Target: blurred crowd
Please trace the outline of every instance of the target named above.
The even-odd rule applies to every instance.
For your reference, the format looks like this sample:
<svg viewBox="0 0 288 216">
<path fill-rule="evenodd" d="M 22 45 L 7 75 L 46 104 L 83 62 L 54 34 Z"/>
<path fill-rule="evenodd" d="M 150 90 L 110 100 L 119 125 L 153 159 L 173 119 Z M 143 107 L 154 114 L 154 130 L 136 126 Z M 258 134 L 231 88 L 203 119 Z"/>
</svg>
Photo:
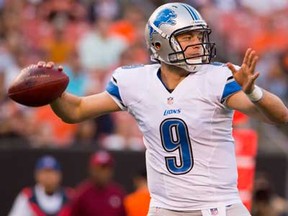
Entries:
<svg viewBox="0 0 288 216">
<path fill-rule="evenodd" d="M 127 150 L 140 151 L 144 150 L 144 145 L 139 131 L 132 117 L 123 113 L 115 113 L 81 123 L 71 125 L 63 123 L 52 112 L 48 106 L 37 108 L 28 108 L 12 102 L 7 96 L 7 89 L 10 83 L 24 67 L 42 60 L 53 61 L 58 65 L 62 65 L 70 80 L 67 91 L 77 95 L 88 95 L 103 91 L 114 69 L 124 65 L 151 63 L 144 39 L 144 29 L 147 19 L 152 11 L 166 1 L 160 0 L 60 0 L 0 0 L 0 140 L 16 138 L 22 139 L 21 145 L 37 148 L 47 147 L 52 148 L 82 147 L 103 148 L 111 150 Z M 260 57 L 257 68 L 262 73 L 257 84 L 266 89 L 270 90 L 288 102 L 288 2 L 283 0 L 187 0 L 182 2 L 190 4 L 199 10 L 212 29 L 212 40 L 216 42 L 217 48 L 217 61 L 225 62 L 230 61 L 236 64 L 240 64 L 245 50 L 249 47 L 255 48 Z"/>
<path fill-rule="evenodd" d="M 43 155 L 36 161 L 34 169 L 34 183 L 23 187 L 15 198 L 10 210 L 8 216 L 48 216 L 52 215 L 63 216 L 147 216 L 150 200 L 150 196 L 147 185 L 147 180 L 146 171 L 139 170 L 132 176 L 133 191 L 128 194 L 123 186 L 114 180 L 114 172 L 115 160 L 111 152 L 100 150 L 91 154 L 87 166 L 88 173 L 86 178 L 79 182 L 73 187 L 68 187 L 62 184 L 62 180 L 65 176 L 60 163 L 53 155 Z"/>
</svg>

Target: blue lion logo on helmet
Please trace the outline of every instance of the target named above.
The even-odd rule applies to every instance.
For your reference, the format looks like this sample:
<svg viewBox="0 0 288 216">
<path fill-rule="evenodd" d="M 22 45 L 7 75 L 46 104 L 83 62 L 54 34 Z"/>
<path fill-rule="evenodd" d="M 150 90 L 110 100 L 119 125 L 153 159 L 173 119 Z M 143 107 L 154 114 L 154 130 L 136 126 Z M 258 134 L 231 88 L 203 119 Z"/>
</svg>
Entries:
<svg viewBox="0 0 288 216">
<path fill-rule="evenodd" d="M 176 23 L 176 21 L 174 20 L 177 16 L 173 10 L 169 9 L 165 9 L 161 11 L 160 11 L 155 20 L 153 23 L 158 28 L 163 24 L 175 25 Z M 149 30 L 150 38 L 152 38 L 152 34 L 154 34 L 156 32 L 154 28 L 153 30 L 153 27 L 149 25 Z"/>
</svg>

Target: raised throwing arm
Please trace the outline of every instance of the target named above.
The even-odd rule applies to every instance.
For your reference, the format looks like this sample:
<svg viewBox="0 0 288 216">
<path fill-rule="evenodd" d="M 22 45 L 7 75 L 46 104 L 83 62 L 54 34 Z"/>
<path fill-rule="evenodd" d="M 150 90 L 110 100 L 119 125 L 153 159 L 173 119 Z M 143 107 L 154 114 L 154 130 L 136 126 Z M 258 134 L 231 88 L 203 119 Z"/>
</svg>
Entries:
<svg viewBox="0 0 288 216">
<path fill-rule="evenodd" d="M 117 104 L 107 92 L 104 92 L 84 97 L 80 97 L 64 92 L 61 97 L 60 97 L 50 104 L 51 107 L 57 116 L 61 118 L 64 122 L 69 123 L 75 123 L 83 121 L 87 119 L 96 117 L 107 113 L 121 110 Z M 55 67 L 53 62 L 44 63 L 46 62 L 39 62 L 37 67 Z"/>
</svg>

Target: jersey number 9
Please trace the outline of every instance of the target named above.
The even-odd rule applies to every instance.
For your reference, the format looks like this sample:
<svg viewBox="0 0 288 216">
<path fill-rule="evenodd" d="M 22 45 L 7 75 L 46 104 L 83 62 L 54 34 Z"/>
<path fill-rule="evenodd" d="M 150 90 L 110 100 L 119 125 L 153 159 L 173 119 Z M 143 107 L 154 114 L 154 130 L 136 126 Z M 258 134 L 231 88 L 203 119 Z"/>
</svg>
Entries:
<svg viewBox="0 0 288 216">
<path fill-rule="evenodd" d="M 162 145 L 165 151 L 170 152 L 178 151 L 179 157 L 178 161 L 176 156 L 169 156 L 165 157 L 166 165 L 167 168 L 170 173 L 177 175 L 185 174 L 191 170 L 193 166 L 193 157 L 192 148 L 189 137 L 188 128 L 186 124 L 182 119 L 176 118 L 170 118 L 163 121 L 160 126 L 160 132 Z"/>
</svg>

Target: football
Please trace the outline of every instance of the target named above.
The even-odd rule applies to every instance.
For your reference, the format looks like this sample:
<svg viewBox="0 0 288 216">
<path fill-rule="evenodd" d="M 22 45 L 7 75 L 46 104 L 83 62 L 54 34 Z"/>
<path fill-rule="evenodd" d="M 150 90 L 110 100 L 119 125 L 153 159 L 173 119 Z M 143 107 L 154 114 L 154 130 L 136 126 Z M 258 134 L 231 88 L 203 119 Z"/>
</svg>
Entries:
<svg viewBox="0 0 288 216">
<path fill-rule="evenodd" d="M 61 69 L 53 68 L 39 67 L 36 65 L 32 65 L 23 69 L 11 84 L 8 89 L 8 96 L 16 102 L 26 106 L 37 107 L 46 105 L 50 103 L 59 97 L 65 90 L 69 82 L 69 78 Z"/>
</svg>

